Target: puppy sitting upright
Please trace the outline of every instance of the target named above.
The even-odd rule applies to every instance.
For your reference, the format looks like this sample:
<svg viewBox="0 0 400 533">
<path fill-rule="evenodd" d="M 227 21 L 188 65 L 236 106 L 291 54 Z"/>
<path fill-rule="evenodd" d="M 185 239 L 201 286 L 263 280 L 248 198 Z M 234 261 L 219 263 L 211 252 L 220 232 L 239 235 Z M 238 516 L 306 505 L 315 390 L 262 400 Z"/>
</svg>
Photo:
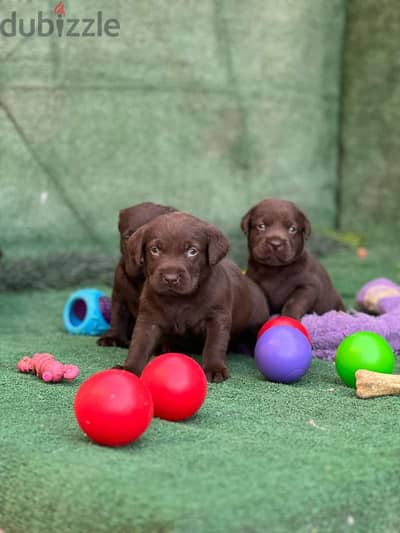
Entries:
<svg viewBox="0 0 400 533">
<path fill-rule="evenodd" d="M 99 346 L 115 346 L 128 347 L 130 342 L 139 304 L 139 297 L 144 281 L 142 264 L 133 262 L 127 250 L 127 243 L 129 238 L 137 229 L 158 216 L 175 210 L 174 208 L 149 202 L 145 202 L 120 210 L 119 215 L 119 222 L 118 226 L 120 237 L 120 245 L 121 257 L 115 271 L 112 293 L 111 318 L 111 328 L 96 341 Z"/>
<path fill-rule="evenodd" d="M 301 210 L 291 202 L 275 199 L 265 199 L 249 210 L 242 219 L 241 228 L 247 236 L 249 255 L 247 275 L 261 287 L 268 301 L 271 313 L 277 313 L 299 319 L 307 313 L 322 314 L 331 310 L 344 310 L 342 299 L 334 288 L 324 267 L 303 247 L 311 232 L 310 222 Z"/>
<path fill-rule="evenodd" d="M 229 247 L 228 240 L 217 228 L 185 213 L 177 212 L 161 216 L 137 230 L 128 240 L 128 248 L 135 262 L 144 264 L 145 280 L 140 299 L 138 314 L 127 359 L 123 367 L 139 375 L 157 345 L 176 345 L 176 341 L 200 341 L 203 348 L 202 355 L 203 366 L 209 381 L 220 382 L 230 377 L 226 362 L 226 353 L 230 339 L 250 329 L 258 329 L 268 317 L 267 304 L 260 288 L 242 273 L 232 261 L 224 259 Z"/>
</svg>

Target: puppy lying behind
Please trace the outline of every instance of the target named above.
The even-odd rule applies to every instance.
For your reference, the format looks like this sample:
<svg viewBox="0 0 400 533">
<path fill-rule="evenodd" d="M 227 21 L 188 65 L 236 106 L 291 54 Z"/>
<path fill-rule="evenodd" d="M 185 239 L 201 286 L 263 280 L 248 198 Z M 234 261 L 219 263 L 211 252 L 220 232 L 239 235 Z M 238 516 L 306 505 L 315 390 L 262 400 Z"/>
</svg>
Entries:
<svg viewBox="0 0 400 533">
<path fill-rule="evenodd" d="M 209 381 L 221 382 L 230 376 L 226 363 L 226 353 L 230 339 L 249 329 L 257 330 L 268 317 L 268 310 L 264 295 L 257 285 L 243 275 L 238 267 L 231 261 L 223 258 L 227 254 L 229 246 L 227 238 L 214 226 L 186 213 L 176 212 L 158 217 L 135 232 L 128 241 L 128 248 L 136 265 L 143 261 L 145 280 L 140 299 L 139 310 L 127 358 L 123 367 L 139 375 L 159 344 L 174 345 L 175 340 L 198 339 L 202 344 L 202 363 Z"/>
<path fill-rule="evenodd" d="M 149 202 L 146 202 L 121 210 L 119 214 L 119 225 L 121 257 L 115 271 L 112 294 L 111 321 L 111 328 L 96 341 L 99 346 L 115 346 L 128 347 L 129 345 L 138 309 L 139 299 L 144 280 L 144 275 L 142 265 L 133 262 L 127 251 L 127 243 L 129 238 L 138 228 L 162 214 L 175 211 L 174 208 Z"/>
<path fill-rule="evenodd" d="M 331 310 L 344 310 L 342 299 L 334 288 L 324 267 L 303 247 L 311 232 L 310 222 L 301 210 L 291 202 L 275 199 L 265 199 L 249 210 L 243 217 L 241 223 L 242 230 L 247 235 L 249 255 L 247 275 L 261 287 L 268 301 L 271 313 L 280 313 L 298 319 L 307 313 L 322 314 Z"/>
</svg>

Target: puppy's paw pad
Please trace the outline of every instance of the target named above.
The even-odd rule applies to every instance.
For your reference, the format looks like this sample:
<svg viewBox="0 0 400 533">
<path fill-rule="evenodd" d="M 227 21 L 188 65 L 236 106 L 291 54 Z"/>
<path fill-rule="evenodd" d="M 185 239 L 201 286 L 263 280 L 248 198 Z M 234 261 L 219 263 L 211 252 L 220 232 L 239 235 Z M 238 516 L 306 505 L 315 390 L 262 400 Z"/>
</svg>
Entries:
<svg viewBox="0 0 400 533">
<path fill-rule="evenodd" d="M 105 347 L 129 347 L 129 342 L 125 340 L 118 337 L 112 336 L 104 335 L 97 340 L 97 345 Z"/>
<path fill-rule="evenodd" d="M 226 380 L 229 379 L 230 375 L 229 371 L 226 367 L 216 370 L 207 370 L 205 371 L 208 382 L 213 383 L 221 383 Z"/>
<path fill-rule="evenodd" d="M 110 347 L 111 346 L 115 346 L 115 340 L 113 337 L 103 336 L 97 340 L 96 344 L 100 346 Z"/>
</svg>

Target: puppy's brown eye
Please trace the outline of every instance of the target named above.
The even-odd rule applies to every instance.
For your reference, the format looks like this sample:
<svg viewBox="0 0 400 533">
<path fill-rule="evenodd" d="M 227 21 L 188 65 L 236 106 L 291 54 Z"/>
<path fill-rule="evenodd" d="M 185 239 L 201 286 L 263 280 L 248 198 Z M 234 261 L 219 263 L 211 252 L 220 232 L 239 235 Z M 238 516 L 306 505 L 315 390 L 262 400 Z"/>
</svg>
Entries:
<svg viewBox="0 0 400 533">
<path fill-rule="evenodd" d="M 150 249 L 150 253 L 154 256 L 158 256 L 160 253 L 160 249 L 156 246 L 152 246 Z"/>
<path fill-rule="evenodd" d="M 291 234 L 295 234 L 297 231 L 297 227 L 293 225 L 291 225 L 288 230 L 289 233 Z"/>
<path fill-rule="evenodd" d="M 197 249 L 193 247 L 191 247 L 184 253 L 189 257 L 193 257 L 195 256 L 199 253 Z"/>
<path fill-rule="evenodd" d="M 264 231 L 266 229 L 266 225 L 263 223 L 261 223 L 257 225 L 256 228 L 257 229 L 261 231 Z"/>
</svg>

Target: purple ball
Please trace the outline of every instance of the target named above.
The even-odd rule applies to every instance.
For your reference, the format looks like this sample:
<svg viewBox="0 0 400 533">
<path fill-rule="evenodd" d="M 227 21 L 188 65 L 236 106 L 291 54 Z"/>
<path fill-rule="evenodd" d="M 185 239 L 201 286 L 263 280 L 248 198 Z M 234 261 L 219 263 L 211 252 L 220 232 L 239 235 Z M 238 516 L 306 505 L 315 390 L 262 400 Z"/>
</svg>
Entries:
<svg viewBox="0 0 400 533">
<path fill-rule="evenodd" d="M 105 321 L 109 323 L 111 322 L 111 300 L 109 297 L 105 296 L 101 296 L 99 299 L 100 310 Z"/>
<path fill-rule="evenodd" d="M 256 344 L 255 351 L 255 362 L 257 367 L 266 378 L 271 381 L 285 383 L 291 383 L 300 379 L 307 371 L 310 366 L 312 358 L 312 348 L 310 343 L 306 337 L 298 330 L 289 326 L 274 326 L 261 335 Z"/>
</svg>

